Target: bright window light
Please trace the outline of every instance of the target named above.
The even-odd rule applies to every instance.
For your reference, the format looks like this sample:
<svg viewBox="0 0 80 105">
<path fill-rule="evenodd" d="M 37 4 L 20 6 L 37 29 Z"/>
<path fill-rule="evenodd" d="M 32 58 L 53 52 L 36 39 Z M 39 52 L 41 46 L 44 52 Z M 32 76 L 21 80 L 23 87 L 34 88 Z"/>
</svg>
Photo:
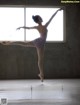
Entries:
<svg viewBox="0 0 80 105">
<path fill-rule="evenodd" d="M 53 19 L 48 27 L 48 30 L 47 41 L 63 41 L 63 10 L 61 11 L 59 11 L 55 17 Z M 55 11 L 59 9 L 60 8 L 26 8 L 26 26 L 34 26 L 38 24 L 34 23 L 34 21 L 32 19 L 32 15 L 40 15 L 43 19 L 43 24 L 44 24 L 48 21 Z M 35 30 L 26 30 L 26 40 L 32 40 L 36 38 L 37 37 L 39 37 L 39 33 Z"/>
<path fill-rule="evenodd" d="M 43 24 L 45 24 L 50 18 L 57 9 L 60 9 L 58 8 L 28 8 L 30 7 L 26 8 L 20 7 L 18 8 L 14 7 L 10 8 L 12 7 L 0 7 L 0 41 L 25 41 L 23 40 L 29 41 L 33 40 L 38 37 L 39 37 L 39 35 L 38 31 L 34 29 L 35 30 L 27 30 L 26 28 L 26 32 L 24 29 L 21 29 L 17 31 L 16 28 L 20 26 L 24 26 L 25 25 L 30 27 L 31 26 L 36 26 L 37 24 L 33 21 L 32 16 L 33 15 L 40 15 L 43 19 Z M 61 41 L 65 40 L 63 38 L 63 10 L 61 11 L 59 11 L 55 17 L 53 19 L 48 27 L 48 30 L 47 41 Z"/>
<path fill-rule="evenodd" d="M 16 28 L 20 26 L 23 26 L 24 24 L 24 8 L 8 8 L 4 7 L 6 8 L 2 7 L 4 8 L 0 8 L 0 41 L 16 41 L 20 40 L 23 41 L 24 39 L 24 30 L 18 31 L 16 31 Z"/>
</svg>

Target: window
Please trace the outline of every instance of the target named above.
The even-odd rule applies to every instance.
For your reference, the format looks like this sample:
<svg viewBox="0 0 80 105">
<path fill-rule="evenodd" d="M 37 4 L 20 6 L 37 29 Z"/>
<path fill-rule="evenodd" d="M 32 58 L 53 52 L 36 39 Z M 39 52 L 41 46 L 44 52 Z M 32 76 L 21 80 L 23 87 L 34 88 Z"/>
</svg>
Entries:
<svg viewBox="0 0 80 105">
<path fill-rule="evenodd" d="M 17 40 L 21 41 L 19 40 L 24 41 L 24 30 L 16 31 L 16 28 L 20 26 L 23 26 L 24 24 L 24 8 L 8 8 L 4 7 L 6 8 L 0 8 L 0 40 L 2 41 L 6 40 L 4 41 L 19 41 Z"/>
<path fill-rule="evenodd" d="M 20 8 L 12 7 L 13 8 L 9 7 L 4 7 L 2 8 L 1 6 L 0 11 L 0 40 L 3 41 L 25 41 L 23 40 L 29 41 L 34 39 L 40 36 L 39 35 L 39 34 L 37 30 L 26 30 L 22 29 L 18 31 L 16 31 L 16 28 L 20 26 L 24 26 L 25 25 L 31 27 L 29 26 L 33 26 L 37 25 L 32 19 L 32 15 L 40 15 L 43 19 L 43 24 L 45 24 L 50 18 L 53 14 L 58 8 L 28 8 L 30 7 L 25 8 L 21 7 L 22 8 L 18 7 Z M 58 13 L 55 17 L 54 17 L 52 21 L 48 27 L 48 32 L 47 41 L 64 41 L 63 34 L 63 10 L 59 12 Z"/>
</svg>

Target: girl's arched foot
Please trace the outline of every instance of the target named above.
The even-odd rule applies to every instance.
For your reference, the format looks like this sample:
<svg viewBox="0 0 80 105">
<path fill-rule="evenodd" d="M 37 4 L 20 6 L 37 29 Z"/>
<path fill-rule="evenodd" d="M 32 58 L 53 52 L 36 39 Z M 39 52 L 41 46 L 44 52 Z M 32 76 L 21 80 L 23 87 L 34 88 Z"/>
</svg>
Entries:
<svg viewBox="0 0 80 105">
<path fill-rule="evenodd" d="M 4 41 L 0 43 L 4 45 L 9 45 L 10 43 L 10 41 Z"/>
<path fill-rule="evenodd" d="M 43 82 L 44 76 L 40 74 L 38 74 L 38 75 L 41 80 L 41 82 Z"/>
</svg>

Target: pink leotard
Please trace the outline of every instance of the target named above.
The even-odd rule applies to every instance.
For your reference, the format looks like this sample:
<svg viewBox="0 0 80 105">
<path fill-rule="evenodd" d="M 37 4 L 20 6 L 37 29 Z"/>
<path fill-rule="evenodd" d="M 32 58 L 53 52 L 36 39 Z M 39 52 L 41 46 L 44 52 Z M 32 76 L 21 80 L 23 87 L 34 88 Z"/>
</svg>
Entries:
<svg viewBox="0 0 80 105">
<path fill-rule="evenodd" d="M 39 48 L 43 48 L 45 44 L 47 36 L 47 29 L 46 31 L 43 35 L 41 34 L 40 33 L 40 37 L 34 40 L 33 41 L 34 45 Z"/>
</svg>

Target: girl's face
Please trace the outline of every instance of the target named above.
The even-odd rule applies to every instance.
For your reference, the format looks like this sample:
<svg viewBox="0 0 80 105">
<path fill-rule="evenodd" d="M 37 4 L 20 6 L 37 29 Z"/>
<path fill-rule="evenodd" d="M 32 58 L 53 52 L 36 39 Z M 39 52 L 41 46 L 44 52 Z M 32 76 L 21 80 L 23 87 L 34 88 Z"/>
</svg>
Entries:
<svg viewBox="0 0 80 105">
<path fill-rule="evenodd" d="M 39 19 L 39 23 L 43 22 L 42 18 L 39 16 L 38 19 Z"/>
</svg>

